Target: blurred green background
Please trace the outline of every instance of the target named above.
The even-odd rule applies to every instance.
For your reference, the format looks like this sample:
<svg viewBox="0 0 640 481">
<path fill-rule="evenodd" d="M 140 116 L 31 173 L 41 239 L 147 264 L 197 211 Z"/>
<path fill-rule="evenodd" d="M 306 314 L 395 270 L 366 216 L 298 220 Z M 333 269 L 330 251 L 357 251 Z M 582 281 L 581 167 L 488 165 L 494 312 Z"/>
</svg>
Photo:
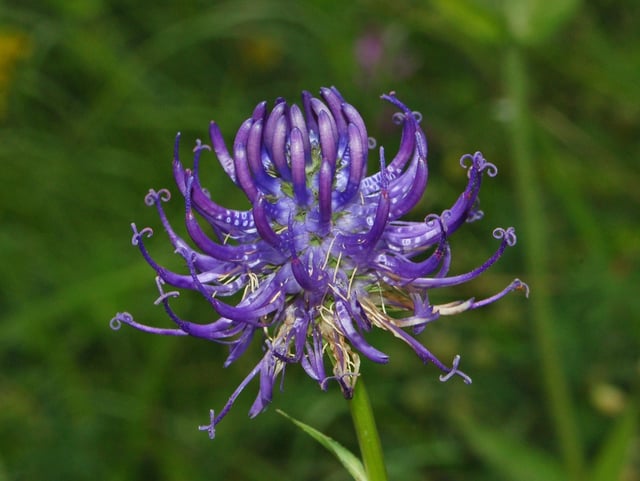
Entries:
<svg viewBox="0 0 640 481">
<path fill-rule="evenodd" d="M 209 120 L 218 120 L 228 141 L 258 102 L 282 96 L 297 102 L 301 90 L 333 85 L 363 114 L 371 135 L 393 152 L 400 134 L 379 94 L 393 90 L 413 109 L 422 112 L 429 142 L 430 184 L 414 218 L 449 207 L 467 181 L 458 157 L 479 150 L 500 169 L 498 177 L 486 180 L 481 195 L 485 219 L 462 228 L 452 239 L 454 273 L 464 272 L 483 261 L 496 246 L 490 230 L 515 225 L 520 242 L 482 279 L 444 294 L 457 297 L 489 295 L 519 276 L 532 286 L 530 300 L 516 294 L 483 310 L 438 321 L 420 337 L 443 361 L 461 353 L 463 369 L 475 379 L 471 387 L 457 381 L 441 384 L 435 367 L 422 365 L 411 351 L 389 335 L 372 335 L 373 343 L 392 357 L 387 367 L 364 362 L 362 370 L 374 403 L 391 480 L 501 480 L 640 481 L 640 440 L 637 423 L 640 364 L 640 168 L 640 3 L 608 0 L 544 0 L 242 1 L 9 0 L 0 9 L 0 480 L 345 480 L 349 477 L 331 455 L 274 411 L 278 407 L 358 451 L 346 403 L 334 384 L 326 394 L 295 365 L 290 370 L 269 411 L 250 421 L 246 414 L 258 388 L 252 382 L 211 441 L 195 428 L 207 422 L 209 408 L 219 409 L 260 356 L 258 344 L 231 368 L 222 369 L 225 348 L 194 339 L 154 337 L 126 328 L 114 333 L 108 322 L 117 311 L 129 311 L 140 321 L 168 327 L 163 310 L 155 305 L 154 274 L 131 245 L 130 221 L 159 232 L 148 242 L 153 255 L 179 269 L 154 212 L 142 203 L 148 188 L 172 188 L 171 161 L 175 133 L 182 131 L 182 155 L 186 165 L 196 137 L 206 140 Z M 205 159 L 204 182 L 215 198 L 238 208 L 245 204 L 211 155 Z M 205 303 L 185 295 L 178 308 L 187 317 L 206 320 L 213 316 Z M 166 206 L 176 225 L 183 209 L 177 196 Z"/>
</svg>

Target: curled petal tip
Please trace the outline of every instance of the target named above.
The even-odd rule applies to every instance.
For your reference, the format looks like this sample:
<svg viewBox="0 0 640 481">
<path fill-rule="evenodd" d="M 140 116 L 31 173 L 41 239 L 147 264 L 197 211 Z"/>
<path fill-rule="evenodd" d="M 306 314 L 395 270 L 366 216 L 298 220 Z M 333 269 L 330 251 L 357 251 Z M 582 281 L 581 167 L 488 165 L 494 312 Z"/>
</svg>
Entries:
<svg viewBox="0 0 640 481">
<path fill-rule="evenodd" d="M 155 205 L 159 201 L 166 202 L 170 200 L 171 196 L 169 189 L 160 189 L 158 192 L 153 189 L 149 189 L 148 193 L 145 197 L 144 201 L 146 205 L 151 206 Z"/>
<path fill-rule="evenodd" d="M 139 231 L 138 231 L 135 223 L 131 223 L 131 227 L 133 231 L 133 235 L 131 241 L 132 245 L 137 246 L 141 240 L 142 236 L 150 237 L 153 235 L 153 231 L 150 227 L 146 227 Z"/>
<path fill-rule="evenodd" d="M 169 291 L 167 292 L 162 292 L 154 302 L 154 305 L 158 305 L 170 298 L 179 297 L 180 295 L 179 291 Z"/>
<path fill-rule="evenodd" d="M 121 312 L 123 313 L 118 313 L 110 320 L 109 325 L 112 330 L 119 330 L 122 323 L 129 324 L 133 321 L 133 317 L 127 312 Z"/>
<path fill-rule="evenodd" d="M 499 239 L 504 239 L 504 243 L 505 241 L 508 246 L 513 246 L 516 244 L 517 240 L 514 227 L 509 227 L 506 229 L 498 227 L 499 228 L 494 229 L 493 234 L 494 238 Z"/>
<path fill-rule="evenodd" d="M 196 139 L 196 144 L 193 149 L 192 151 L 195 153 L 200 152 L 198 151 L 205 150 L 210 151 L 213 149 L 209 145 L 202 143 L 201 139 Z"/>
<path fill-rule="evenodd" d="M 514 288 L 514 290 L 522 291 L 525 293 L 525 297 L 528 298 L 530 293 L 530 289 L 528 285 L 519 279 L 515 279 L 513 282 Z"/>
<path fill-rule="evenodd" d="M 463 372 L 458 369 L 458 366 L 460 362 L 460 355 L 456 355 L 454 358 L 452 368 L 445 374 L 440 376 L 439 379 L 441 382 L 445 382 L 452 378 L 455 375 L 462 377 L 464 384 L 472 384 L 472 379 L 467 375 Z"/>
<path fill-rule="evenodd" d="M 206 425 L 202 425 L 198 426 L 198 430 L 201 431 L 207 431 L 210 439 L 213 440 L 215 437 L 215 413 L 213 409 L 211 409 L 210 412 L 210 424 Z"/>
</svg>

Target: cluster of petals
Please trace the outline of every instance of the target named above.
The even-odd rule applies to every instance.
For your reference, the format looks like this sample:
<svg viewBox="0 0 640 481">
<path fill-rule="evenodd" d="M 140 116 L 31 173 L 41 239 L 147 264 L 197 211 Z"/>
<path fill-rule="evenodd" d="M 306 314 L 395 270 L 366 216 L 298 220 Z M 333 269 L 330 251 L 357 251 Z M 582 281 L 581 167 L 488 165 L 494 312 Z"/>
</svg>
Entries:
<svg viewBox="0 0 640 481">
<path fill-rule="evenodd" d="M 483 264 L 468 272 L 450 276 L 451 252 L 448 239 L 463 223 L 481 219 L 478 196 L 483 176 L 495 177 L 498 169 L 479 152 L 461 157 L 461 165 L 467 172 L 467 186 L 450 208 L 419 221 L 402 220 L 422 198 L 428 182 L 427 145 L 419 114 L 410 110 L 392 93 L 381 96 L 398 110 L 392 119 L 402 128 L 399 150 L 388 160 L 381 146 L 375 174 L 367 175 L 369 152 L 373 147 L 361 115 L 335 88 L 322 88 L 318 99 L 307 92 L 302 93 L 302 108 L 279 97 L 271 109 L 262 101 L 238 130 L 231 151 L 227 148 L 217 123 L 210 122 L 210 146 L 197 140 L 190 169 L 184 166 L 179 157 L 179 134 L 175 141 L 173 176 L 185 204 L 184 222 L 189 239 L 180 238 L 168 220 L 162 205 L 171 198 L 168 190 L 150 190 L 144 202 L 155 207 L 175 252 L 184 259 L 184 272 L 174 272 L 156 263 L 144 245 L 153 230 L 132 225 L 134 244 L 155 272 L 159 295 L 155 304 L 161 304 L 175 326 L 167 329 L 138 323 L 128 312 L 118 313 L 110 322 L 115 330 L 124 323 L 147 333 L 200 338 L 227 345 L 229 351 L 225 367 L 237 360 L 258 336 L 265 353 L 218 413 L 211 411 L 210 424 L 200 427 L 214 437 L 215 429 L 246 385 L 257 376 L 259 384 L 258 394 L 249 412 L 252 417 L 263 411 L 272 400 L 274 386 L 288 364 L 298 364 L 324 390 L 334 380 L 349 399 L 359 375 L 361 355 L 377 363 L 388 363 L 388 355 L 366 341 L 367 332 L 374 328 L 386 330 L 410 346 L 423 362 L 433 364 L 442 371 L 441 381 L 457 375 L 470 384 L 470 378 L 459 369 L 459 355 L 447 366 L 417 339 L 427 324 L 441 317 L 488 305 L 514 290 L 529 290 L 518 278 L 490 298 L 478 300 L 473 298 L 440 305 L 429 302 L 430 290 L 458 285 L 478 277 L 492 265 L 517 241 L 513 227 L 494 229 L 497 249 Z M 246 210 L 228 209 L 217 203 L 200 181 L 200 159 L 212 149 L 229 179 L 246 195 L 252 208 Z M 181 288 L 199 292 L 216 314 L 214 322 L 200 323 L 182 318 L 171 305 Z"/>
</svg>

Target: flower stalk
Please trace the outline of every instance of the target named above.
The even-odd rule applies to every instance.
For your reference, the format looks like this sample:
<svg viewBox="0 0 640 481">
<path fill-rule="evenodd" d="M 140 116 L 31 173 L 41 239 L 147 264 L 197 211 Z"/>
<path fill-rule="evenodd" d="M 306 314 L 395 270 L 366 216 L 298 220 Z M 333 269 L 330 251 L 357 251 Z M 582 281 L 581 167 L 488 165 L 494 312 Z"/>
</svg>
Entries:
<svg viewBox="0 0 640 481">
<path fill-rule="evenodd" d="M 385 467 L 381 442 L 378 433 L 372 408 L 368 394 L 362 379 L 359 379 L 355 389 L 353 398 L 349 402 L 350 410 L 359 445 L 364 466 L 369 481 L 387 481 L 387 472 Z"/>
</svg>

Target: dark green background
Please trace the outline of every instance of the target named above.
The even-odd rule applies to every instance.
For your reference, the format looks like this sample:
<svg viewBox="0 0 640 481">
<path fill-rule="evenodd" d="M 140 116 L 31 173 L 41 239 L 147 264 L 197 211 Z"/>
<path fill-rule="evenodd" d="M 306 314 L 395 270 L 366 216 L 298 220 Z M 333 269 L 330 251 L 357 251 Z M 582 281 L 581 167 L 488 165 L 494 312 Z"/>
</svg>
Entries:
<svg viewBox="0 0 640 481">
<path fill-rule="evenodd" d="M 154 274 L 131 245 L 130 221 L 157 229 L 148 246 L 167 265 L 180 268 L 153 212 L 142 201 L 149 188 L 172 188 L 171 163 L 174 135 L 181 130 L 185 164 L 196 138 L 206 139 L 209 120 L 218 121 L 228 141 L 258 102 L 282 96 L 297 102 L 300 92 L 334 84 L 362 114 L 372 136 L 393 153 L 400 134 L 379 94 L 393 90 L 413 109 L 421 112 L 429 143 L 430 182 L 425 197 L 412 215 L 417 219 L 450 206 L 466 183 L 459 156 L 479 150 L 500 168 L 499 176 L 485 181 L 481 195 L 485 219 L 465 227 L 452 238 L 454 273 L 464 272 L 485 260 L 497 245 L 490 233 L 495 226 L 516 226 L 519 242 L 479 281 L 442 293 L 440 299 L 491 295 L 517 276 L 529 282 L 531 299 L 516 294 L 483 310 L 437 321 L 419 338 L 446 362 L 458 353 L 474 384 L 439 383 L 437 368 L 422 365 L 410 349 L 388 334 L 373 334 L 372 343 L 392 356 L 387 367 L 363 362 L 362 371 L 374 403 L 391 480 L 639 480 L 640 476 L 637 423 L 640 332 L 640 168 L 640 8 L 636 2 L 557 0 L 312 1 L 238 1 L 12 0 L 0 7 L 0 480 L 343 480 L 349 477 L 331 455 L 275 412 L 275 406 L 332 436 L 357 453 L 347 405 L 334 384 L 325 394 L 294 365 L 270 410 L 251 421 L 245 416 L 258 387 L 252 382 L 211 441 L 195 428 L 207 422 L 209 408 L 219 409 L 261 355 L 257 345 L 232 367 L 222 369 L 226 349 L 200 340 L 154 337 L 126 328 L 114 333 L 108 322 L 117 311 L 130 311 L 138 320 L 161 326 L 170 325 L 155 300 Z M 235 208 L 247 205 L 210 155 L 205 160 L 202 179 L 215 198 Z M 369 36 L 380 40 L 382 54 L 371 67 L 362 65 L 356 45 Z M 205 320 L 214 318 L 206 303 L 186 295 L 177 308 L 186 316 Z M 166 209 L 179 225 L 183 207 L 176 196 Z"/>
</svg>

